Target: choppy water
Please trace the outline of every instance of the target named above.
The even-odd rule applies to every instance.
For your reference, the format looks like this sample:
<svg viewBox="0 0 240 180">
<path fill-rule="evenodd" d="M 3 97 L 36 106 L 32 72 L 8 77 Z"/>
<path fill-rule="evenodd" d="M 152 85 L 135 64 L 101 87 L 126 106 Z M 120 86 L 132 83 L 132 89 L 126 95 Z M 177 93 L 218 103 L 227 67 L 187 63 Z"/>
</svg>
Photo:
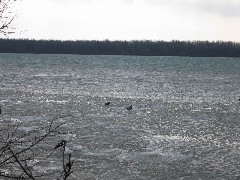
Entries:
<svg viewBox="0 0 240 180">
<path fill-rule="evenodd" d="M 58 114 L 66 113 L 72 116 L 65 119 L 67 125 L 63 127 L 67 134 L 59 134 L 56 139 L 68 138 L 68 146 L 73 152 L 73 157 L 75 158 L 73 179 L 97 179 L 101 180 L 124 179 L 177 179 L 181 180 L 200 179 L 206 180 L 215 179 L 240 179 L 240 104 L 238 100 L 240 95 L 240 59 L 235 58 L 201 58 L 179 57 L 146 57 L 124 56 L 92 56 L 70 55 L 35 55 L 13 54 L 0 54 L 0 74 L 3 79 L 0 85 L 0 102 L 3 113 L 0 117 L 1 126 L 12 121 L 22 121 L 22 130 L 44 123 Z M 84 148 L 81 152 L 75 151 L 76 145 L 80 145 Z M 132 103 L 133 108 L 130 112 L 124 108 Z M 52 166 L 57 165 L 57 159 L 52 158 Z M 103 105 L 107 100 L 111 102 L 110 106 Z"/>
</svg>

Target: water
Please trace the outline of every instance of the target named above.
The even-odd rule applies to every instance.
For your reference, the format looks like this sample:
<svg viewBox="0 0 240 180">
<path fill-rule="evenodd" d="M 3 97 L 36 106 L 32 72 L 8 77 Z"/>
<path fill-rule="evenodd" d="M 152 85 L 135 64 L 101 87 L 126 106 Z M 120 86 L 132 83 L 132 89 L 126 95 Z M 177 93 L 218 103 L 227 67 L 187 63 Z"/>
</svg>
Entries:
<svg viewBox="0 0 240 180">
<path fill-rule="evenodd" d="M 3 79 L 0 85 L 0 101 L 3 113 L 0 117 L 1 127 L 10 122 L 22 122 L 21 127 L 23 131 L 45 124 L 58 114 L 67 114 L 71 116 L 60 120 L 66 122 L 65 126 L 61 127 L 62 131 L 53 138 L 52 143 L 62 138 L 68 139 L 68 148 L 73 151 L 72 155 L 75 160 L 72 179 L 97 179 L 101 180 L 124 179 L 177 179 L 181 180 L 200 179 L 206 180 L 215 179 L 240 179 L 240 173 L 240 111 L 239 107 L 240 85 L 240 58 L 202 58 L 180 57 L 147 57 L 125 56 L 97 56 L 61 55 L 0 54 L 0 74 Z M 51 159 L 51 168 L 58 168 L 57 152 Z M 125 107 L 132 104 L 134 109 L 127 111 Z M 112 102 L 108 107 L 103 104 L 108 101 Z M 76 151 L 80 146 L 84 147 L 82 151 Z"/>
</svg>

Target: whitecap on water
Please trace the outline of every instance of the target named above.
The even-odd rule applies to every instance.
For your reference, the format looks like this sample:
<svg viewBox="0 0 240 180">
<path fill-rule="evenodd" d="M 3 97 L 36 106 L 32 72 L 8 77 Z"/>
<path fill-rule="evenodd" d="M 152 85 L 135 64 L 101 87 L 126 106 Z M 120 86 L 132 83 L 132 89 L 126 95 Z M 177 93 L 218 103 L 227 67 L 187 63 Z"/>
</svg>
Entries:
<svg viewBox="0 0 240 180">
<path fill-rule="evenodd" d="M 45 77 L 50 76 L 46 73 L 38 73 L 40 74 L 36 74 L 35 77 Z"/>
<path fill-rule="evenodd" d="M 22 121 L 20 119 L 16 118 L 12 118 L 8 119 L 3 119 L 2 121 L 6 123 L 21 123 Z"/>
<path fill-rule="evenodd" d="M 98 157 L 108 157 L 120 155 L 122 153 L 122 149 L 118 149 L 117 148 L 113 149 L 105 149 L 99 150 L 95 152 L 96 151 L 88 152 L 87 151 L 86 155 Z"/>
<path fill-rule="evenodd" d="M 177 136 L 161 135 L 155 135 L 151 136 L 145 136 L 144 139 L 150 142 L 151 146 L 152 145 L 159 142 L 188 142 L 192 140 L 191 138 L 190 140 L 190 137 Z"/>
<path fill-rule="evenodd" d="M 74 145 L 72 149 L 75 151 L 79 151 L 83 150 L 83 146 L 79 145 L 75 145 L 75 147 Z"/>
<path fill-rule="evenodd" d="M 10 138 L 6 141 L 12 141 L 13 142 L 20 143 L 25 141 L 25 138 L 13 137 L 11 138 Z M 20 146 L 19 147 L 20 149 Z"/>
<path fill-rule="evenodd" d="M 36 129 L 32 126 L 33 127 L 22 127 L 24 126 L 20 127 L 19 126 L 18 131 L 22 131 L 28 133 L 33 131 Z"/>
<path fill-rule="evenodd" d="M 43 120 L 43 117 L 31 116 L 24 116 L 20 119 L 23 121 L 39 121 Z"/>
<path fill-rule="evenodd" d="M 64 152 L 65 155 L 68 155 L 72 153 L 73 152 L 70 148 L 66 148 Z"/>
<path fill-rule="evenodd" d="M 179 136 L 175 136 L 161 135 L 160 135 L 151 136 L 154 138 L 152 139 L 159 140 L 174 141 L 184 141 L 188 142 L 189 140 L 189 138 L 187 137 Z"/>
<path fill-rule="evenodd" d="M 64 124 L 59 127 L 61 128 L 69 128 L 69 125 L 68 124 Z"/>
<path fill-rule="evenodd" d="M 23 103 L 23 102 L 18 100 L 15 104 L 19 104 Z"/>
<path fill-rule="evenodd" d="M 153 151 L 139 152 L 135 153 L 130 156 L 129 160 L 134 161 L 136 161 L 141 164 L 142 161 L 143 165 L 145 163 L 153 163 L 166 162 L 179 161 L 183 160 L 190 159 L 194 156 L 192 155 L 185 155 L 179 152 L 175 152 L 171 151 L 167 152 L 163 152 L 163 151 L 159 149 L 160 150 Z"/>
<path fill-rule="evenodd" d="M 59 118 L 58 121 L 60 123 L 65 123 L 67 121 L 62 118 Z"/>
<path fill-rule="evenodd" d="M 70 101 L 62 100 L 51 100 L 47 99 L 46 102 L 47 103 L 52 103 L 61 104 L 65 104 L 69 102 Z"/>
</svg>

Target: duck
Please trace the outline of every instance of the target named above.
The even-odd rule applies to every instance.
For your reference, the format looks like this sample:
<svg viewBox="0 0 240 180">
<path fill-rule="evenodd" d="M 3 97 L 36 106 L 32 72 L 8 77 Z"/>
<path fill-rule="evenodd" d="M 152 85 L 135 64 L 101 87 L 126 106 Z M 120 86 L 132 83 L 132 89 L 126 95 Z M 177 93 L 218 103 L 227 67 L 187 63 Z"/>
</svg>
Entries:
<svg viewBox="0 0 240 180">
<path fill-rule="evenodd" d="M 131 105 L 125 108 L 128 110 L 128 111 L 132 109 L 132 105 Z"/>
<path fill-rule="evenodd" d="M 110 105 L 110 102 L 105 102 L 105 105 Z"/>
</svg>

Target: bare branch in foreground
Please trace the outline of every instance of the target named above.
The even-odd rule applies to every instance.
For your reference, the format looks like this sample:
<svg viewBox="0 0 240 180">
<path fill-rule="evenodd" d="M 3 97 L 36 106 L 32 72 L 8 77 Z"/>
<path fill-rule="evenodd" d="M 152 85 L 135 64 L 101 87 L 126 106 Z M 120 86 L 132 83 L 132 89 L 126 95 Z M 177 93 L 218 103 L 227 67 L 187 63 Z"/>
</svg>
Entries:
<svg viewBox="0 0 240 180">
<path fill-rule="evenodd" d="M 58 123 L 56 119 L 66 117 L 68 116 L 60 116 L 58 115 L 49 122 L 49 125 L 41 128 L 35 129 L 33 131 L 25 133 L 19 132 L 20 123 L 11 125 L 6 128 L 0 128 L 0 177 L 15 179 L 35 179 L 38 177 L 48 177 L 55 174 L 57 177 L 57 173 L 61 174 L 60 178 L 66 179 L 72 174 L 72 170 L 73 161 L 71 161 L 71 153 L 68 157 L 68 160 L 65 164 L 66 152 L 65 154 L 67 141 L 61 140 L 57 145 L 53 145 L 50 140 L 57 131 L 60 126 L 65 123 Z M 41 167 L 39 171 L 39 167 L 46 166 L 50 160 L 53 153 L 61 147 L 63 151 L 62 156 L 62 171 L 54 170 L 46 170 L 41 173 Z M 10 169 L 16 169 L 11 173 Z"/>
</svg>

